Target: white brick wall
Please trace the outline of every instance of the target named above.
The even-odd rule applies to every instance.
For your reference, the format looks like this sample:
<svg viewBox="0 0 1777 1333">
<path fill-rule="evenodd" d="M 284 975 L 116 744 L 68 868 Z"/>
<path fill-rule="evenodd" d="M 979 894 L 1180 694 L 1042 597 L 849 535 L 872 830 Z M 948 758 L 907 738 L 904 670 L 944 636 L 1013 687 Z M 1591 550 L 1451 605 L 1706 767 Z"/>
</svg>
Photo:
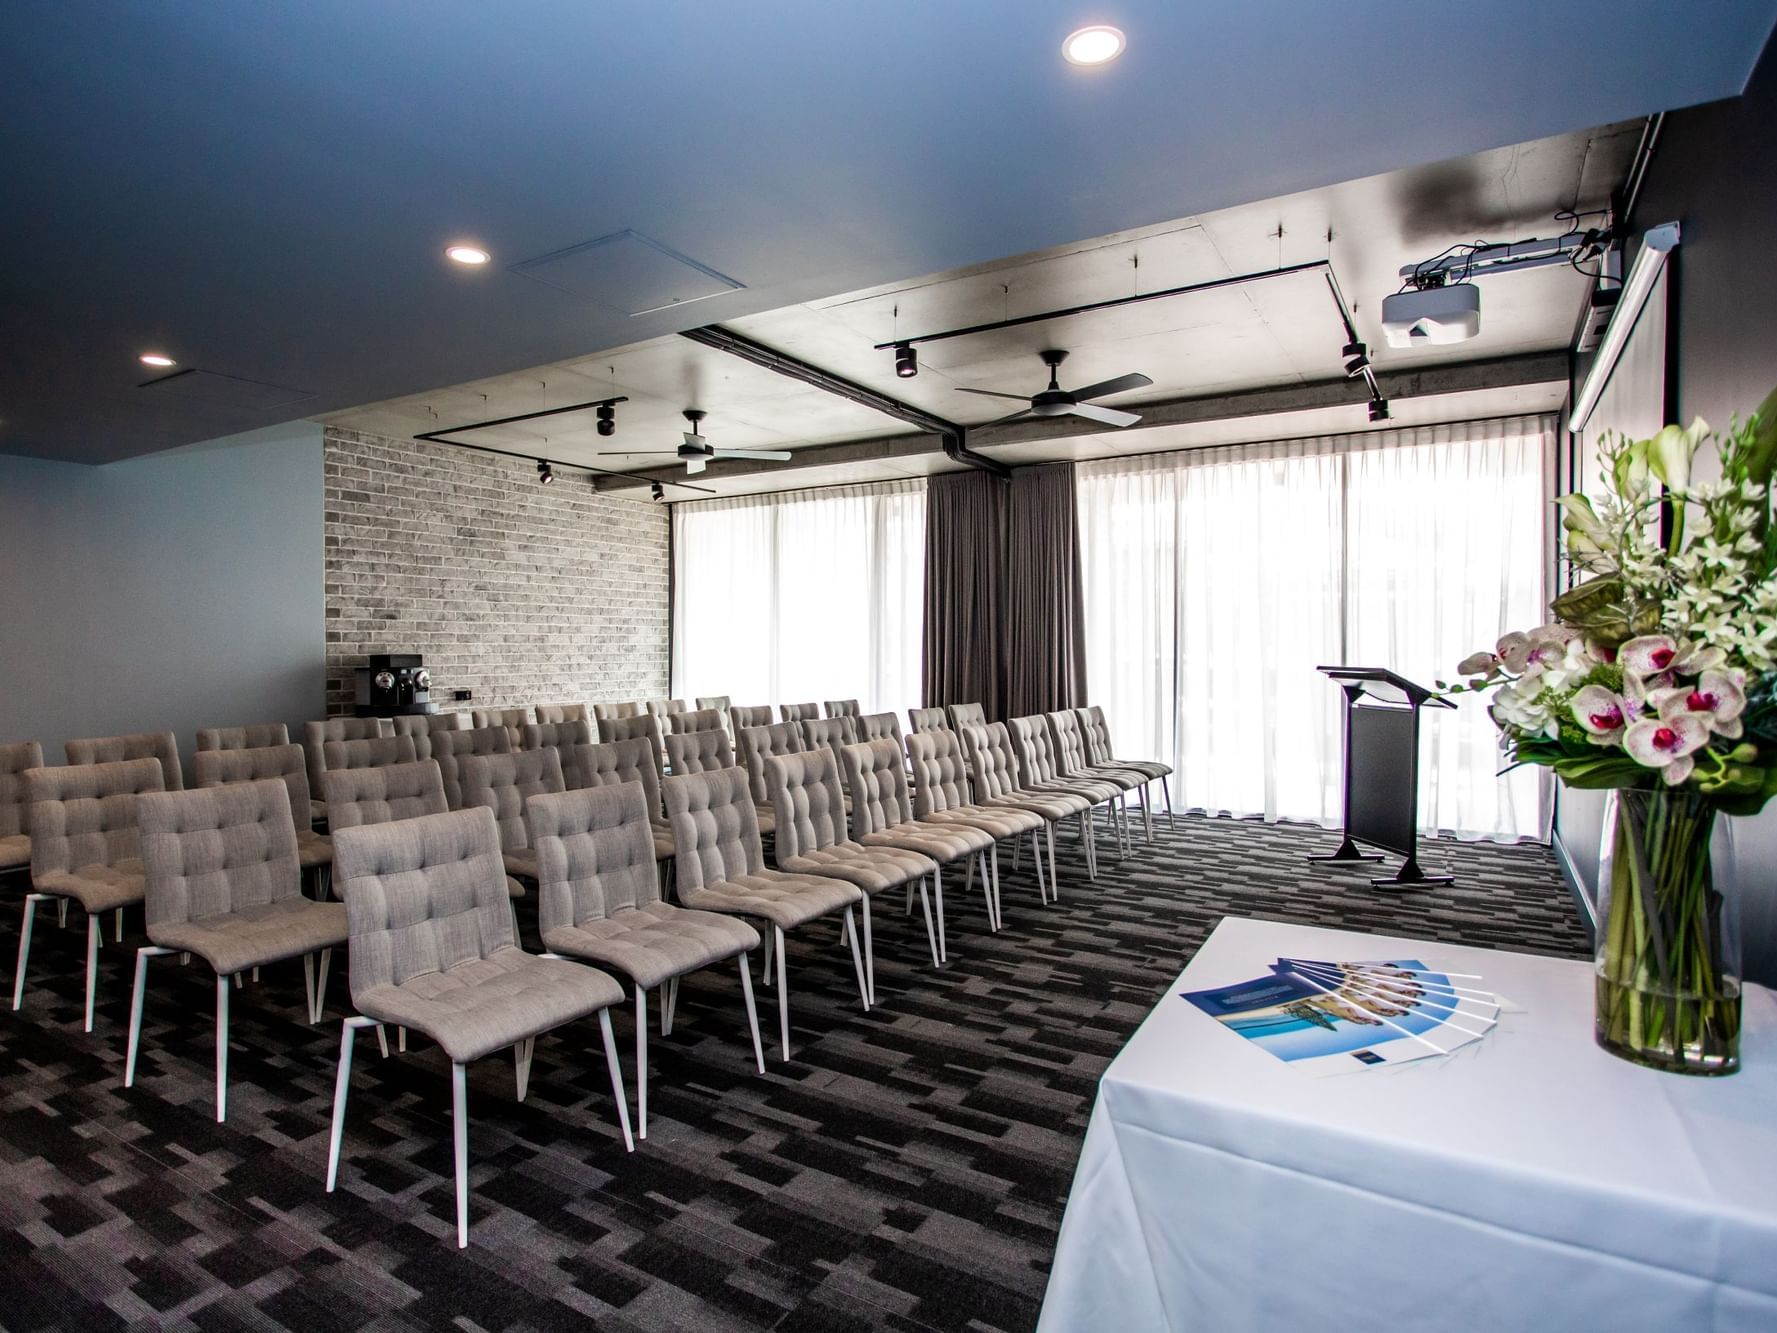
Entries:
<svg viewBox="0 0 1777 1333">
<path fill-rule="evenodd" d="M 328 428 L 325 433 L 325 560 L 329 713 L 351 711 L 353 672 L 373 652 L 418 652 L 433 675 L 433 697 L 442 709 L 470 707 L 450 701 L 453 688 L 473 689 L 473 706 L 514 706 L 568 700 L 592 702 L 662 696 L 667 692 L 669 623 L 669 520 L 665 505 L 596 494 L 580 474 L 563 474 L 550 486 L 538 485 L 534 463 L 440 445 Z"/>
</svg>

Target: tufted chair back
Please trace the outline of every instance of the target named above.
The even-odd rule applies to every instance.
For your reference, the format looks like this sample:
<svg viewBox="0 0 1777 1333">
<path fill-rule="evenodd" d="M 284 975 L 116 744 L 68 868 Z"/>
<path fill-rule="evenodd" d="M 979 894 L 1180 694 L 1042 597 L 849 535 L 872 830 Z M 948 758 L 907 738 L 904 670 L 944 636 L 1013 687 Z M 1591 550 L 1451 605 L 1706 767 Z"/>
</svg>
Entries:
<svg viewBox="0 0 1777 1333">
<path fill-rule="evenodd" d="M 464 809 L 480 805 L 494 812 L 502 851 L 524 851 L 529 845 L 528 830 L 524 816 L 524 800 L 533 795 L 563 792 L 565 785 L 558 751 L 547 748 L 533 751 L 463 757 L 461 761 L 462 796 Z"/>
<path fill-rule="evenodd" d="M 439 764 L 432 759 L 376 768 L 329 771 L 323 774 L 323 793 L 330 831 L 447 812 L 448 807 Z"/>
<path fill-rule="evenodd" d="M 726 732 L 718 730 L 673 734 L 663 739 L 672 773 L 694 773 L 735 767 L 733 752 Z"/>
<path fill-rule="evenodd" d="M 917 734 L 932 730 L 949 728 L 949 720 L 944 707 L 909 709 L 909 717 L 912 733 Z"/>
<path fill-rule="evenodd" d="M 762 804 L 769 800 L 769 789 L 765 776 L 764 761 L 770 757 L 804 752 L 805 747 L 799 722 L 786 722 L 766 726 L 748 727 L 740 732 L 737 741 L 739 756 L 749 776 L 755 802 Z"/>
<path fill-rule="evenodd" d="M 898 715 L 891 711 L 867 715 L 861 715 L 858 720 L 858 740 L 864 741 L 891 738 L 899 749 L 902 745 L 902 733 Z"/>
<path fill-rule="evenodd" d="M 411 736 L 388 735 L 379 737 L 350 740 L 329 740 L 323 743 L 323 771 L 385 766 L 391 764 L 416 762 L 417 749 Z"/>
<path fill-rule="evenodd" d="M 650 699 L 644 703 L 646 714 L 655 720 L 658 732 L 664 735 L 669 728 L 669 718 L 690 710 L 687 701 L 680 699 Z"/>
<path fill-rule="evenodd" d="M 164 791 L 164 769 L 157 759 L 144 758 L 125 761 L 29 769 L 22 774 L 29 813 L 33 878 L 52 873 L 76 871 L 88 866 L 114 866 L 141 858 L 136 801 L 141 794 Z"/>
<path fill-rule="evenodd" d="M 721 711 L 713 708 L 690 711 L 669 715 L 666 720 L 668 734 L 686 734 L 701 731 L 724 731 L 724 719 Z"/>
<path fill-rule="evenodd" d="M 737 739 L 741 730 L 748 727 L 769 726 L 772 722 L 772 708 L 768 705 L 730 707 L 729 714 L 731 737 Z"/>
<path fill-rule="evenodd" d="M 835 761 L 835 774 L 839 772 L 838 752 L 841 746 L 858 742 L 863 739 L 859 733 L 857 716 L 838 715 L 820 719 L 806 719 L 800 725 L 804 748 L 810 750 L 825 748 L 832 751 Z"/>
<path fill-rule="evenodd" d="M 967 771 L 961 739 L 955 732 L 946 729 L 911 736 L 907 740 L 907 751 L 913 775 L 914 813 L 919 818 L 971 804 Z"/>
<path fill-rule="evenodd" d="M 694 699 L 696 709 L 700 711 L 713 709 L 726 716 L 731 706 L 731 697 L 725 696 L 699 696 Z"/>
<path fill-rule="evenodd" d="M 1019 789 L 1018 764 L 1005 723 L 996 722 L 982 726 L 966 726 L 961 733 L 964 754 L 975 791 L 982 800 L 1013 794 Z"/>
<path fill-rule="evenodd" d="M 289 745 L 288 727 L 283 723 L 270 723 L 221 728 L 200 728 L 196 734 L 196 750 L 200 752 L 216 750 L 234 750 Z"/>
<path fill-rule="evenodd" d="M 171 730 L 111 737 L 68 740 L 64 746 L 68 765 L 86 765 L 121 762 L 152 757 L 162 765 L 164 791 L 177 791 L 183 788 L 183 778 L 176 740 Z"/>
<path fill-rule="evenodd" d="M 594 722 L 616 719 L 628 718 L 644 715 L 647 711 L 645 703 L 641 701 L 627 701 L 623 702 L 594 704 L 592 709 Z"/>
<path fill-rule="evenodd" d="M 675 875 L 680 895 L 765 869 L 750 781 L 744 769 L 733 769 L 668 777 L 663 785 L 666 809 L 676 849 Z"/>
<path fill-rule="evenodd" d="M 1008 725 L 1012 748 L 1017 760 L 1019 784 L 1023 788 L 1058 778 L 1051 735 L 1043 717 L 1039 714 L 1027 717 L 1012 719 Z"/>
<path fill-rule="evenodd" d="M 598 741 L 605 744 L 646 738 L 655 755 L 657 767 L 664 764 L 661 723 L 653 713 L 644 712 L 632 717 L 603 719 L 598 722 Z"/>
<path fill-rule="evenodd" d="M 311 792 L 320 791 L 320 774 L 325 771 L 323 747 L 326 741 L 362 739 L 394 735 L 393 726 L 389 719 L 370 717 L 338 717 L 319 721 L 306 722 L 303 726 L 303 744 L 307 758 L 309 780 Z"/>
<path fill-rule="evenodd" d="M 654 752 L 645 737 L 631 740 L 577 747 L 574 756 L 577 771 L 584 787 L 595 788 L 634 782 L 641 784 L 651 820 L 661 817 L 661 773 L 655 761 Z"/>
<path fill-rule="evenodd" d="M 458 710 L 434 713 L 425 715 L 428 733 L 435 734 L 442 731 L 464 731 L 471 730 L 472 717 L 470 712 Z"/>
<path fill-rule="evenodd" d="M 507 730 L 514 750 L 520 743 L 523 726 L 531 720 L 528 709 L 521 707 L 486 709 L 471 709 L 472 728 L 502 727 Z"/>
<path fill-rule="evenodd" d="M 414 714 L 396 716 L 390 719 L 394 735 L 407 737 L 413 741 L 416 760 L 425 760 L 431 757 L 432 746 L 431 742 L 433 715 Z"/>
<path fill-rule="evenodd" d="M 517 947 L 497 827 L 491 810 L 477 808 L 342 830 L 334 838 L 334 886 L 346 903 L 348 915 L 350 987 L 355 1001 L 380 988 L 403 984 Z"/>
<path fill-rule="evenodd" d="M 0 837 L 29 833 L 29 806 L 25 793 L 24 772 L 43 767 L 41 745 L 34 741 L 0 745 Z"/>
<path fill-rule="evenodd" d="M 572 754 L 574 747 L 591 744 L 594 739 L 593 725 L 586 719 L 548 723 L 528 723 L 522 729 L 522 749 L 527 751 L 549 748 L 556 749 L 561 763 L 566 787 L 572 789 L 586 785 L 574 771 Z"/>
<path fill-rule="evenodd" d="M 1090 767 L 1085 739 L 1074 711 L 1070 709 L 1046 713 L 1044 717 L 1054 749 L 1056 770 L 1060 775 L 1065 776 Z"/>
<path fill-rule="evenodd" d="M 828 701 L 823 704 L 826 718 L 850 717 L 855 718 L 860 714 L 859 700 L 855 699 Z"/>
<path fill-rule="evenodd" d="M 899 747 L 886 738 L 843 747 L 841 757 L 852 805 L 852 838 L 912 820 L 913 812 L 908 791 L 904 756 Z"/>
<path fill-rule="evenodd" d="M 783 704 L 779 705 L 781 721 L 788 723 L 797 723 L 807 719 L 820 717 L 819 705 L 813 702 L 803 703 Z"/>
<path fill-rule="evenodd" d="M 546 704 L 540 703 L 533 706 L 537 722 L 542 724 L 572 722 L 590 722 L 587 705 L 581 701 L 562 703 Z"/>
<path fill-rule="evenodd" d="M 832 749 L 822 746 L 804 753 L 766 758 L 765 770 L 776 820 L 775 852 L 781 866 L 786 859 L 805 855 L 848 839 L 846 816 L 837 760 Z"/>
<path fill-rule="evenodd" d="M 468 756 L 511 753 L 513 748 L 509 731 L 502 726 L 466 730 L 434 732 L 432 738 L 432 757 L 438 765 L 448 807 L 453 810 L 463 808 L 461 773 L 461 760 Z"/>
<path fill-rule="evenodd" d="M 533 846 L 538 856 L 540 898 L 539 917 L 541 933 L 603 919 L 618 911 L 645 907 L 661 900 L 646 793 L 639 782 L 630 782 L 552 795 L 533 796 L 526 804 Z"/>
<path fill-rule="evenodd" d="M 228 783 L 190 791 L 145 794 L 137 800 L 144 878 L 146 923 L 150 939 L 155 941 L 157 929 L 300 897 L 300 868 L 289 788 L 276 777 L 259 780 Z"/>
<path fill-rule="evenodd" d="M 1094 705 L 1073 711 L 1084 745 L 1084 751 L 1088 764 L 1092 766 L 1103 766 L 1113 764 L 1113 752 L 1107 723 L 1102 706 Z"/>
<path fill-rule="evenodd" d="M 304 753 L 300 745 L 286 744 L 281 746 L 199 751 L 193 757 L 193 775 L 199 789 L 212 788 L 227 784 L 253 783 L 268 779 L 278 779 L 285 785 L 294 828 L 308 829 L 311 793 L 308 783 Z"/>
<path fill-rule="evenodd" d="M 952 729 L 959 731 L 965 726 L 978 725 L 985 725 L 986 721 L 984 706 L 980 703 L 960 703 L 947 705 Z"/>
</svg>

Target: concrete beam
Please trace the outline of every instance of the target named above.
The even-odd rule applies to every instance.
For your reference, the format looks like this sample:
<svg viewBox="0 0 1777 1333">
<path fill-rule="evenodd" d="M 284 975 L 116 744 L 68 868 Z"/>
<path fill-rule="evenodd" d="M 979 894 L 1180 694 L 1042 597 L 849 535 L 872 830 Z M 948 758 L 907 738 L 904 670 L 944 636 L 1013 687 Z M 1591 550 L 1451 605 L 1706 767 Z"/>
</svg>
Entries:
<svg viewBox="0 0 1777 1333">
<path fill-rule="evenodd" d="M 1138 405 L 1143 419 L 1127 431 L 1357 405 L 1368 402 L 1369 390 L 1362 380 L 1341 378 L 1206 396 L 1185 397 Z M 1566 381 L 1569 373 L 1567 350 L 1558 350 L 1380 373 L 1377 380 L 1383 393 L 1390 401 Z M 915 433 L 850 442 L 797 448 L 789 461 L 718 460 L 710 464 L 701 478 L 710 480 L 841 464 L 921 456 L 942 452 L 942 440 L 935 434 Z M 969 429 L 968 445 L 986 448 L 1058 438 L 1076 438 L 1092 431 L 1076 418 L 1064 417 L 1024 421 L 999 427 Z M 594 487 L 601 492 L 646 487 L 651 481 L 699 481 L 673 466 L 595 478 Z"/>
</svg>

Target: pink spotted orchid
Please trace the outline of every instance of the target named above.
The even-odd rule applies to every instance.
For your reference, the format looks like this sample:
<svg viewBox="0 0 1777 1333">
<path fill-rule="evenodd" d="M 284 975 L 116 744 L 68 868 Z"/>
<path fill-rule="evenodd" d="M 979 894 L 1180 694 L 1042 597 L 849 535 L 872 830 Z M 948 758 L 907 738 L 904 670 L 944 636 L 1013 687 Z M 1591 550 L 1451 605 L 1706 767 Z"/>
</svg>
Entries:
<svg viewBox="0 0 1777 1333">
<path fill-rule="evenodd" d="M 1680 785 L 1688 779 L 1694 767 L 1693 754 L 1707 744 L 1710 734 L 1709 726 L 1700 715 L 1687 713 L 1670 717 L 1660 717 L 1635 721 L 1624 731 L 1623 746 L 1640 765 L 1658 770 L 1668 785 Z"/>
<path fill-rule="evenodd" d="M 1629 722 L 1640 714 L 1641 709 L 1638 703 L 1600 685 L 1588 685 L 1576 692 L 1570 704 L 1572 714 L 1593 745 L 1608 746 L 1621 744 Z"/>
<path fill-rule="evenodd" d="M 1657 699 L 1651 700 L 1659 711 L 1661 718 L 1692 717 L 1703 720 L 1714 733 L 1727 739 L 1738 739 L 1742 734 L 1741 714 L 1746 706 L 1746 694 L 1737 673 L 1713 669 L 1703 671 L 1693 686 L 1681 686 L 1663 691 Z"/>
</svg>

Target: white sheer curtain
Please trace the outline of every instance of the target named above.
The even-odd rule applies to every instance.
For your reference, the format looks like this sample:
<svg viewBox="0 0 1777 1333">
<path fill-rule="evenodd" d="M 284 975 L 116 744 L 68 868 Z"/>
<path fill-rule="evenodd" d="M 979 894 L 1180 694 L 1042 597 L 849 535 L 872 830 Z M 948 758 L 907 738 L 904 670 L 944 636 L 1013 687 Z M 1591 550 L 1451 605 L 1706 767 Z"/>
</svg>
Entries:
<svg viewBox="0 0 1777 1333">
<path fill-rule="evenodd" d="M 1339 817 L 1341 724 L 1339 692 L 1314 669 L 1334 661 L 1388 666 L 1412 678 L 1447 678 L 1460 658 L 1510 628 L 1539 623 L 1543 604 L 1544 465 L 1553 447 L 1554 419 L 1544 417 L 1185 452 L 1081 465 L 1079 492 L 1090 692 L 1105 707 L 1120 753 L 1161 756 L 1175 766 L 1174 801 L 1215 811 L 1331 822 Z M 1535 773 L 1496 778 L 1498 753 L 1492 725 L 1477 703 L 1457 711 L 1427 714 L 1420 807 L 1422 825 L 1474 835 L 1514 837 L 1544 832 Z"/>
<path fill-rule="evenodd" d="M 925 513 L 924 481 L 913 481 L 680 504 L 673 507 L 675 588 L 674 597 L 673 692 L 678 697 L 727 694 L 739 705 L 859 698 L 865 711 L 904 710 L 919 704 Z"/>
</svg>

